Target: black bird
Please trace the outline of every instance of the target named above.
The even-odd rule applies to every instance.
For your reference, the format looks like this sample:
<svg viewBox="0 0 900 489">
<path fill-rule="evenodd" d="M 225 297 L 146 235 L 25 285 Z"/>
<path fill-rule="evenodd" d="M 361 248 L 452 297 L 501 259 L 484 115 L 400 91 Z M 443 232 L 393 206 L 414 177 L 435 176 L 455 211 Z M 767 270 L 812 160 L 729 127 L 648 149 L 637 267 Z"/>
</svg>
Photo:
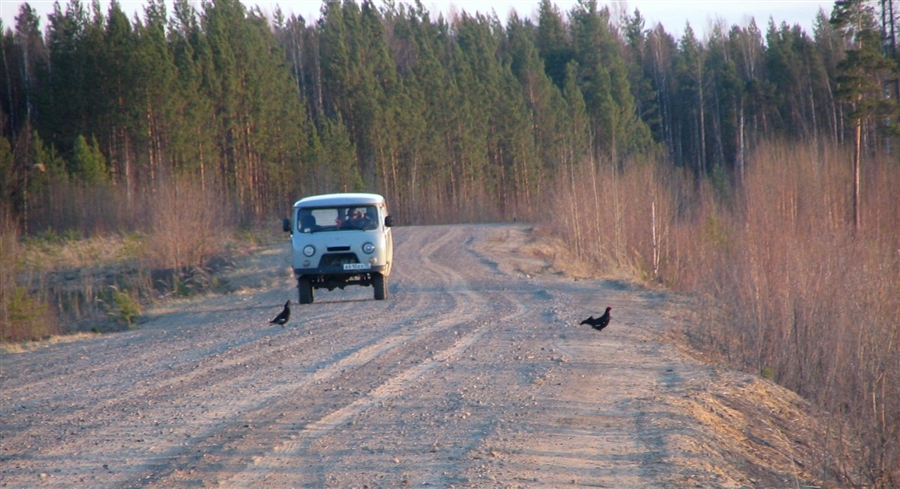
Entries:
<svg viewBox="0 0 900 489">
<path fill-rule="evenodd" d="M 610 313 L 611 307 L 607 307 L 605 313 L 601 316 L 595 319 L 592 315 L 587 319 L 581 322 L 580 324 L 589 324 L 593 328 L 599 331 L 603 329 L 609 324 L 610 320 Z"/>
<path fill-rule="evenodd" d="M 269 322 L 271 324 L 278 324 L 284 327 L 284 324 L 289 320 L 291 311 L 289 305 L 290 307 L 290 299 L 285 304 L 283 309 L 274 319 Z"/>
</svg>

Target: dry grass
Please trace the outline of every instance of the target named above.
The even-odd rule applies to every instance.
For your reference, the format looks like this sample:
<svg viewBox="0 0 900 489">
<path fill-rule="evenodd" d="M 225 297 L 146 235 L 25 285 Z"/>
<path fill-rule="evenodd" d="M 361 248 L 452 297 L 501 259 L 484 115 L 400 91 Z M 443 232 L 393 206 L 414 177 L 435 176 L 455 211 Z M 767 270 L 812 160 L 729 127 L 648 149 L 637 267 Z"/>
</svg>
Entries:
<svg viewBox="0 0 900 489">
<path fill-rule="evenodd" d="M 54 235 L 64 236 L 72 240 L 86 237 L 103 236 L 138 231 L 147 226 L 145 192 L 129 192 L 122 186 L 111 187 L 102 185 L 87 187 L 77 182 L 65 180 L 50 182 L 37 193 L 31 196 L 30 211 L 24 224 L 27 236 Z"/>
<path fill-rule="evenodd" d="M 0 316 L 3 326 L 0 336 L 1 341 L 22 341 L 85 330 L 104 331 L 130 327 L 141 312 L 141 304 L 150 302 L 161 294 L 189 294 L 215 285 L 207 267 L 211 259 L 228 254 L 226 249 L 237 228 L 231 206 L 211 187 L 204 188 L 189 180 L 178 179 L 160 189 L 130 196 L 118 189 L 103 187 L 88 189 L 64 182 L 56 183 L 56 190 L 36 198 L 29 227 L 38 231 L 23 239 L 11 220 L 4 221 L 0 234 Z"/>
<path fill-rule="evenodd" d="M 900 340 L 900 214 L 900 201 L 895 194 L 900 185 L 900 169 L 894 164 L 869 162 L 863 181 L 862 228 L 855 234 L 852 225 L 849 155 L 834 148 L 820 149 L 772 144 L 762 146 L 753 157 L 743 184 L 735 189 L 722 178 L 696 183 L 675 172 L 660 171 L 661 165 L 632 163 L 619 172 L 606 165 L 584 165 L 559 190 L 553 215 L 566 217 L 542 227 L 564 238 L 581 258 L 589 260 L 609 274 L 626 273 L 695 294 L 704 314 L 688 333 L 693 345 L 729 364 L 772 379 L 796 391 L 828 413 L 830 473 L 838 485 L 900 487 Z M 846 433 L 863 437 L 862 446 L 844 441 Z"/>
<path fill-rule="evenodd" d="M 41 339 L 59 333 L 58 325 L 52 315 L 48 305 L 27 288 L 17 283 L 17 277 L 20 269 L 19 260 L 22 248 L 19 242 L 19 233 L 13 221 L 5 217 L 0 219 L 0 340 L 11 338 L 31 340 Z"/>
<path fill-rule="evenodd" d="M 691 418 L 696 420 L 706 429 L 683 434 L 672 442 L 679 452 L 698 454 L 698 459 L 708 464 L 706 470 L 714 473 L 735 466 L 749 478 L 742 483 L 754 487 L 808 487 L 800 481 L 814 481 L 828 478 L 820 473 L 823 442 L 820 435 L 828 430 L 822 420 L 809 414 L 818 412 L 809 402 L 771 382 L 732 371 L 719 372 L 701 389 L 691 390 L 671 401 L 689 413 Z"/>
<path fill-rule="evenodd" d="M 116 234 L 86 238 L 70 238 L 46 235 L 22 240 L 20 247 L 19 262 L 23 268 L 37 272 L 70 269 L 102 267 L 106 264 L 138 259 L 143 251 L 145 238 L 136 233 L 125 235 Z"/>
</svg>

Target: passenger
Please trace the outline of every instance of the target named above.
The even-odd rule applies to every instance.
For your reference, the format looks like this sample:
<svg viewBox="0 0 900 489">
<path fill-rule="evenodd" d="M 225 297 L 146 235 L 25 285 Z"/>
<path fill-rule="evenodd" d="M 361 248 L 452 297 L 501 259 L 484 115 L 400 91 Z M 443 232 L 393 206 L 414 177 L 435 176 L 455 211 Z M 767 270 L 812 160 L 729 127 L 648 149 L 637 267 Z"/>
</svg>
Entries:
<svg viewBox="0 0 900 489">
<path fill-rule="evenodd" d="M 377 214 L 374 208 L 366 208 L 365 214 L 358 208 L 348 208 L 345 212 L 346 219 L 338 219 L 340 229 L 349 229 L 372 230 L 377 228 Z"/>
<path fill-rule="evenodd" d="M 362 215 L 358 209 L 348 208 L 346 212 L 346 219 L 339 225 L 341 229 L 358 229 L 360 225 L 360 221 L 362 217 Z"/>
<path fill-rule="evenodd" d="M 301 225 L 300 227 L 302 232 L 313 232 L 317 227 L 316 220 L 314 216 L 310 214 L 308 214 L 301 217 Z"/>
<path fill-rule="evenodd" d="M 377 214 L 374 207 L 368 207 L 362 219 L 363 221 L 363 229 L 370 230 L 377 228 Z"/>
</svg>

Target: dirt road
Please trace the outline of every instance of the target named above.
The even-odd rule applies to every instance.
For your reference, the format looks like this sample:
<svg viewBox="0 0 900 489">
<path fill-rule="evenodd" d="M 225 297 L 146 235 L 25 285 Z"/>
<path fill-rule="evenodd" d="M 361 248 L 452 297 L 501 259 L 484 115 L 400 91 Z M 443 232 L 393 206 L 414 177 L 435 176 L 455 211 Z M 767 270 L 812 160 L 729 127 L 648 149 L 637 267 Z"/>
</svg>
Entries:
<svg viewBox="0 0 900 489">
<path fill-rule="evenodd" d="M 371 301 L 371 287 L 317 293 L 314 305 L 297 306 L 286 328 L 268 324 L 286 299 L 297 300 L 286 244 L 269 247 L 245 260 L 226 277 L 238 292 L 158 307 L 139 329 L 0 356 L 0 487 L 388 487 L 796 487 L 804 475 L 793 463 L 804 456 L 801 436 L 774 436 L 803 415 L 804 404 L 764 381 L 704 365 L 685 357 L 665 339 L 681 308 L 667 294 L 608 280 L 576 279 L 556 272 L 549 262 L 526 252 L 531 238 L 526 226 L 483 225 L 395 228 L 396 262 L 386 301 Z M 599 333 L 577 322 L 612 305 L 612 325 Z M 739 409 L 760 404 L 760 413 Z M 759 404 L 754 397 L 777 395 Z"/>
</svg>

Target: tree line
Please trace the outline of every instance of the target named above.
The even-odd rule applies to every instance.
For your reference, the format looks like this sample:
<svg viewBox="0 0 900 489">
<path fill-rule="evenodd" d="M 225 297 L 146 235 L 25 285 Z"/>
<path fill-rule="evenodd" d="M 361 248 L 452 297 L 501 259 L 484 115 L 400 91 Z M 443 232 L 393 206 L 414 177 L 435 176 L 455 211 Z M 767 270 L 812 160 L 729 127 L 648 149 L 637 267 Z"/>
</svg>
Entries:
<svg viewBox="0 0 900 489">
<path fill-rule="evenodd" d="M 14 26 L 2 26 L 0 76 L 0 206 L 26 229 L 44 226 L 36 211 L 63 188 L 111 188 L 125 208 L 182 176 L 221 193 L 246 222 L 281 215 L 292 200 L 314 192 L 367 190 L 383 193 L 407 222 L 530 218 L 555 181 L 586 160 L 598 165 L 622 165 L 639 155 L 656 155 L 697 175 L 714 175 L 740 182 L 749 154 L 758 142 L 773 138 L 810 145 L 828 142 L 855 144 L 859 155 L 896 154 L 898 75 L 894 32 L 899 20 L 886 1 L 837 0 L 831 13 L 819 12 L 812 32 L 770 19 L 766 27 L 715 24 L 701 40 L 689 24 L 676 36 L 660 25 L 648 27 L 639 10 L 617 17 L 593 0 L 581 0 L 566 13 L 547 0 L 541 0 L 536 19 L 466 13 L 434 16 L 419 3 L 325 0 L 315 21 L 277 11 L 270 17 L 235 0 L 209 0 L 195 8 L 189 0 L 175 0 L 169 13 L 164 0 L 148 0 L 141 14 L 130 19 L 116 0 L 103 12 L 98 4 L 71 0 L 64 7 L 56 2 L 45 30 L 31 5 L 22 3 Z"/>
</svg>

